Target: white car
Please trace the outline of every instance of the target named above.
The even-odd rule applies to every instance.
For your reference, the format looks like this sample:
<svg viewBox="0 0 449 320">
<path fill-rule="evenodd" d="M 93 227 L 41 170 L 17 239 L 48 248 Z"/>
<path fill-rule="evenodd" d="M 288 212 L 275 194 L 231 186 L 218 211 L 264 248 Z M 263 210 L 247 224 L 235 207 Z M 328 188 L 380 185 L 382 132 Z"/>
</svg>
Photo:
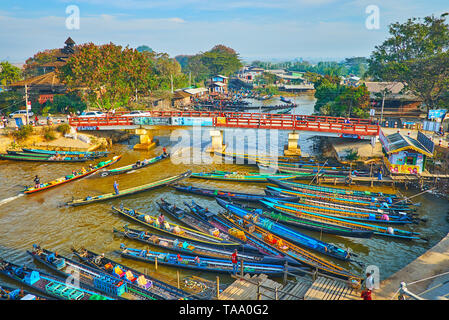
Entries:
<svg viewBox="0 0 449 320">
<path fill-rule="evenodd" d="M 84 112 L 79 116 L 82 117 L 104 117 L 107 115 L 102 112 L 98 111 L 86 111 L 88 112 Z"/>
<path fill-rule="evenodd" d="M 16 115 L 25 115 L 25 117 L 27 113 L 26 110 L 17 110 L 19 111 L 15 111 L 9 114 L 9 117 L 12 118 Z M 28 116 L 30 117 L 34 115 L 35 114 L 31 111 L 28 111 Z"/>
<path fill-rule="evenodd" d="M 151 116 L 151 113 L 149 112 L 138 110 L 134 110 L 129 113 L 123 115 L 123 116 L 130 117 L 142 117 Z"/>
</svg>

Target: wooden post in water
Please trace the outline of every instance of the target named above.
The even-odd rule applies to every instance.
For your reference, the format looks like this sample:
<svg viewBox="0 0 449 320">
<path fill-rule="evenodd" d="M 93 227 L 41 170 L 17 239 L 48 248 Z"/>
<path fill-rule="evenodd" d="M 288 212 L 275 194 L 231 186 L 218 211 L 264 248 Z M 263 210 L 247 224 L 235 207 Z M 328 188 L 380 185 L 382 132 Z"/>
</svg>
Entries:
<svg viewBox="0 0 449 320">
<path fill-rule="evenodd" d="M 370 173 L 371 187 L 373 187 L 373 176 L 372 178 L 373 170 L 373 163 L 371 163 L 370 169 Z"/>
<path fill-rule="evenodd" d="M 219 299 L 220 292 L 219 289 L 219 276 L 216 276 L 216 298 Z"/>
<path fill-rule="evenodd" d="M 257 289 L 257 300 L 261 300 L 260 285 L 260 281 L 258 278 Z"/>
<path fill-rule="evenodd" d="M 244 274 L 243 272 L 244 268 L 243 263 L 244 265 L 244 263 L 242 259 L 240 260 L 241 266 L 240 264 L 241 270 L 241 275 L 243 278 Z"/>
<path fill-rule="evenodd" d="M 278 287 L 275 287 L 275 300 L 278 300 Z"/>
<path fill-rule="evenodd" d="M 287 281 L 287 279 L 288 273 L 287 275 L 288 269 L 288 261 L 285 261 L 284 267 L 284 271 L 283 284 L 285 285 Z"/>
<path fill-rule="evenodd" d="M 178 269 L 177 272 L 177 288 L 180 289 L 180 274 Z"/>
<path fill-rule="evenodd" d="M 158 264 L 157 259 L 157 255 L 155 258 L 155 270 L 157 271 Z"/>
</svg>

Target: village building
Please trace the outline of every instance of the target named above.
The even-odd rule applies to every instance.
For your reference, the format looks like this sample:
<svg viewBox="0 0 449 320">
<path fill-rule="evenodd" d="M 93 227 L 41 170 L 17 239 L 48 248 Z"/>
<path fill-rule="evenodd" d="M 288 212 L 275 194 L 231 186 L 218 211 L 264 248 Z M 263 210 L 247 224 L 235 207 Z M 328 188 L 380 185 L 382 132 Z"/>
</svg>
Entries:
<svg viewBox="0 0 449 320">
<path fill-rule="evenodd" d="M 418 132 L 417 140 L 408 136 L 402 135 L 400 132 L 385 136 L 380 129 L 379 138 L 384 154 L 384 161 L 385 165 L 391 174 L 410 174 L 414 175 L 423 173 L 425 169 L 426 159 L 429 157 L 433 157 L 434 143 L 426 136 L 422 133 Z"/>
<path fill-rule="evenodd" d="M 206 85 L 209 91 L 209 94 L 214 95 L 222 94 L 226 94 L 228 91 L 228 77 L 221 75 L 215 75 L 210 79 L 206 81 Z"/>
</svg>

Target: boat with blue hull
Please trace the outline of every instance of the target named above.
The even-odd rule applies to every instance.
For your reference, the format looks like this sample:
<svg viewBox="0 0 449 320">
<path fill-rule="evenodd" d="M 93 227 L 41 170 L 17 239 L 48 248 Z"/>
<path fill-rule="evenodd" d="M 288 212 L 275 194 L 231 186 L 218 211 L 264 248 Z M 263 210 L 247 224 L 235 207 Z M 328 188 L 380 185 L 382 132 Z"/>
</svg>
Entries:
<svg viewBox="0 0 449 320">
<path fill-rule="evenodd" d="M 331 221 L 337 224 L 348 226 L 353 226 L 362 229 L 372 231 L 374 235 L 376 235 L 394 238 L 410 240 L 420 240 L 419 233 L 390 227 L 387 227 L 369 224 L 335 217 L 306 211 L 273 202 L 270 202 L 268 198 L 266 201 L 261 201 L 261 203 L 270 209 L 283 213 L 291 215 L 295 217 L 308 217 L 315 220 L 322 221 Z"/>
<path fill-rule="evenodd" d="M 306 235 L 282 225 L 270 219 L 261 217 L 257 214 L 253 214 L 242 208 L 236 205 L 218 198 L 216 198 L 217 203 L 225 209 L 231 212 L 239 217 L 260 227 L 286 240 L 291 241 L 305 248 L 314 250 L 323 254 L 345 261 L 351 260 L 351 256 L 350 252 L 334 245 L 327 243 Z"/>
</svg>

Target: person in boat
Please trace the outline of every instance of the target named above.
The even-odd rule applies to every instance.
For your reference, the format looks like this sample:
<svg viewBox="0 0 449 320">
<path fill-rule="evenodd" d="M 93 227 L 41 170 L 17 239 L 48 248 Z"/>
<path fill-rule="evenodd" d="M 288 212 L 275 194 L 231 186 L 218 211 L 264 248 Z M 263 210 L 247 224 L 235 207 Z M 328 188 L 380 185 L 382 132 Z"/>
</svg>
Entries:
<svg viewBox="0 0 449 320">
<path fill-rule="evenodd" d="M 168 155 L 166 149 L 166 147 L 163 147 L 162 151 L 163 149 L 163 155 L 166 156 Z"/>
<path fill-rule="evenodd" d="M 114 181 L 113 188 L 114 186 L 115 194 L 118 195 L 119 193 L 118 185 L 117 181 Z"/>
<path fill-rule="evenodd" d="M 381 220 L 388 221 L 389 221 L 389 216 L 388 215 L 384 213 L 383 215 L 382 213 Z"/>
<path fill-rule="evenodd" d="M 35 188 L 39 188 L 40 186 L 40 180 L 37 174 L 34 179 L 35 184 Z"/>
<path fill-rule="evenodd" d="M 89 170 L 93 170 L 94 168 L 92 164 L 89 164 Z"/>
<path fill-rule="evenodd" d="M 142 163 L 141 162 L 140 160 L 137 160 L 135 164 L 137 166 L 135 167 L 140 167 Z"/>
<path fill-rule="evenodd" d="M 197 263 L 199 266 L 200 262 L 200 259 L 197 255 L 194 259 L 195 263 Z"/>
<path fill-rule="evenodd" d="M 236 274 L 238 270 L 238 262 L 237 253 L 237 249 L 235 249 L 231 256 L 231 260 L 233 265 L 233 274 Z"/>
<path fill-rule="evenodd" d="M 158 215 L 158 220 L 160 225 L 164 225 L 163 224 L 165 221 L 165 217 L 163 213 L 160 213 L 159 217 Z"/>
<path fill-rule="evenodd" d="M 177 263 L 181 263 L 182 262 L 182 258 L 178 252 L 177 257 Z"/>
</svg>

